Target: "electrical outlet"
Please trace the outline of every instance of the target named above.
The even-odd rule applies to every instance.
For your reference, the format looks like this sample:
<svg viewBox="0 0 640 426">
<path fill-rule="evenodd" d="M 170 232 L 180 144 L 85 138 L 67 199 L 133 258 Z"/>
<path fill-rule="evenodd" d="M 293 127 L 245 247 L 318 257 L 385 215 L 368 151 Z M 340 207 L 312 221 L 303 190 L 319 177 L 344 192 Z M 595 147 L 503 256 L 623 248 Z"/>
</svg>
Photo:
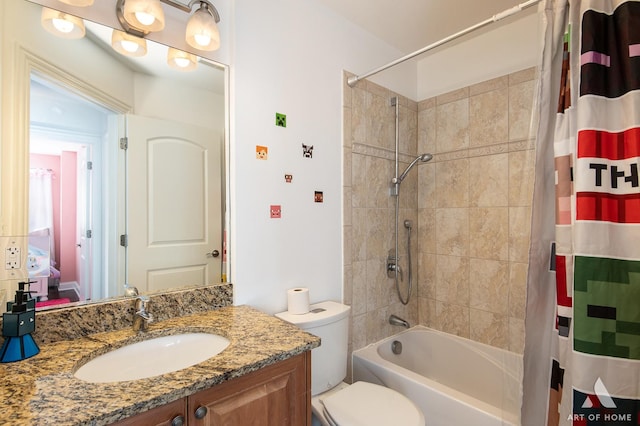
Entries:
<svg viewBox="0 0 640 426">
<path fill-rule="evenodd" d="M 28 238 L 24 236 L 12 237 L 4 236 L 0 236 L 0 258 L 2 256 L 3 266 L 0 266 L 0 280 L 8 280 L 28 278 L 28 273 L 25 268 L 28 251 Z"/>
<path fill-rule="evenodd" d="M 21 265 L 21 248 L 15 242 L 11 242 L 5 249 L 5 269 L 9 270 L 14 269 L 20 269 Z"/>
</svg>

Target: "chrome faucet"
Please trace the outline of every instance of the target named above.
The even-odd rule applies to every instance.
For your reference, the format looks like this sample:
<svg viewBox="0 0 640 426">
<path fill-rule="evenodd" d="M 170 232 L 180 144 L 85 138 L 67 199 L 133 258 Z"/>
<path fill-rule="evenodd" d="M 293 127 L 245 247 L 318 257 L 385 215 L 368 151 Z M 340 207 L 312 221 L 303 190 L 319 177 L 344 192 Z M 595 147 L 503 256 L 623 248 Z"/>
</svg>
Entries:
<svg viewBox="0 0 640 426">
<path fill-rule="evenodd" d="M 406 328 L 410 328 L 410 324 L 405 320 L 397 316 L 392 314 L 389 318 L 389 324 L 394 325 L 401 326 Z"/>
<path fill-rule="evenodd" d="M 153 316 L 148 310 L 150 306 L 150 299 L 146 296 L 140 295 L 136 297 L 135 304 L 135 311 L 133 325 L 133 330 L 136 332 L 141 331 L 145 331 L 148 329 L 149 323 L 153 322 Z"/>
</svg>

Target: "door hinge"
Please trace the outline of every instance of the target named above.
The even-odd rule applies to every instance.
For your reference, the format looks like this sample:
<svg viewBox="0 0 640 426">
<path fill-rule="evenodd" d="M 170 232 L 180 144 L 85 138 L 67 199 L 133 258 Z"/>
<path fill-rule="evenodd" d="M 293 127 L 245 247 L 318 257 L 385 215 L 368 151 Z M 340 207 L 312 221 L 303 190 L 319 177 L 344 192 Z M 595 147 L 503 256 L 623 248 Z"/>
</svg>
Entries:
<svg viewBox="0 0 640 426">
<path fill-rule="evenodd" d="M 93 165 L 92 161 L 88 161 L 87 164 L 87 170 L 92 170 L 93 166 Z"/>
<path fill-rule="evenodd" d="M 128 245 L 128 235 L 126 234 L 124 234 L 120 236 L 120 245 L 123 247 L 127 247 Z"/>
<path fill-rule="evenodd" d="M 127 150 L 128 148 L 128 137 L 124 137 L 120 138 L 120 149 Z"/>
<path fill-rule="evenodd" d="M 92 238 L 92 230 L 86 230 L 86 238 Z"/>
</svg>

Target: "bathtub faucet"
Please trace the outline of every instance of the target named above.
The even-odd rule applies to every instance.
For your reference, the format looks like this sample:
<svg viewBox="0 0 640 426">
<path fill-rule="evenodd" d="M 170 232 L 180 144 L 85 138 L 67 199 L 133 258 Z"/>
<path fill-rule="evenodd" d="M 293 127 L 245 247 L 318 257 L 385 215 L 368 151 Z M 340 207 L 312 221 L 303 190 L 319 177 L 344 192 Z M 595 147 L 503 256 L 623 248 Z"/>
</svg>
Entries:
<svg viewBox="0 0 640 426">
<path fill-rule="evenodd" d="M 410 328 L 410 324 L 405 320 L 397 316 L 392 314 L 389 318 L 389 322 L 392 326 L 393 325 L 401 326 L 406 328 Z"/>
</svg>

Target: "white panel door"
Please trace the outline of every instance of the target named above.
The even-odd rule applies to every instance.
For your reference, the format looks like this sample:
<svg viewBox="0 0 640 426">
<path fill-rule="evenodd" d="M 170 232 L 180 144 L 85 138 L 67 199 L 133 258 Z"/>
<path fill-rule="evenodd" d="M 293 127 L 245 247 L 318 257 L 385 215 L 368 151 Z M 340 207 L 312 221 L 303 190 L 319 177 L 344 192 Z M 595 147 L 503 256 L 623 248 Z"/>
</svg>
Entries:
<svg viewBox="0 0 640 426">
<path fill-rule="evenodd" d="M 221 257 L 209 256 L 214 250 L 222 253 L 221 216 L 221 170 L 219 137 L 209 129 L 163 120 L 127 115 L 128 155 L 128 284 L 136 287 L 142 292 L 150 292 L 188 285 L 201 285 L 219 282 L 221 275 Z"/>
</svg>

